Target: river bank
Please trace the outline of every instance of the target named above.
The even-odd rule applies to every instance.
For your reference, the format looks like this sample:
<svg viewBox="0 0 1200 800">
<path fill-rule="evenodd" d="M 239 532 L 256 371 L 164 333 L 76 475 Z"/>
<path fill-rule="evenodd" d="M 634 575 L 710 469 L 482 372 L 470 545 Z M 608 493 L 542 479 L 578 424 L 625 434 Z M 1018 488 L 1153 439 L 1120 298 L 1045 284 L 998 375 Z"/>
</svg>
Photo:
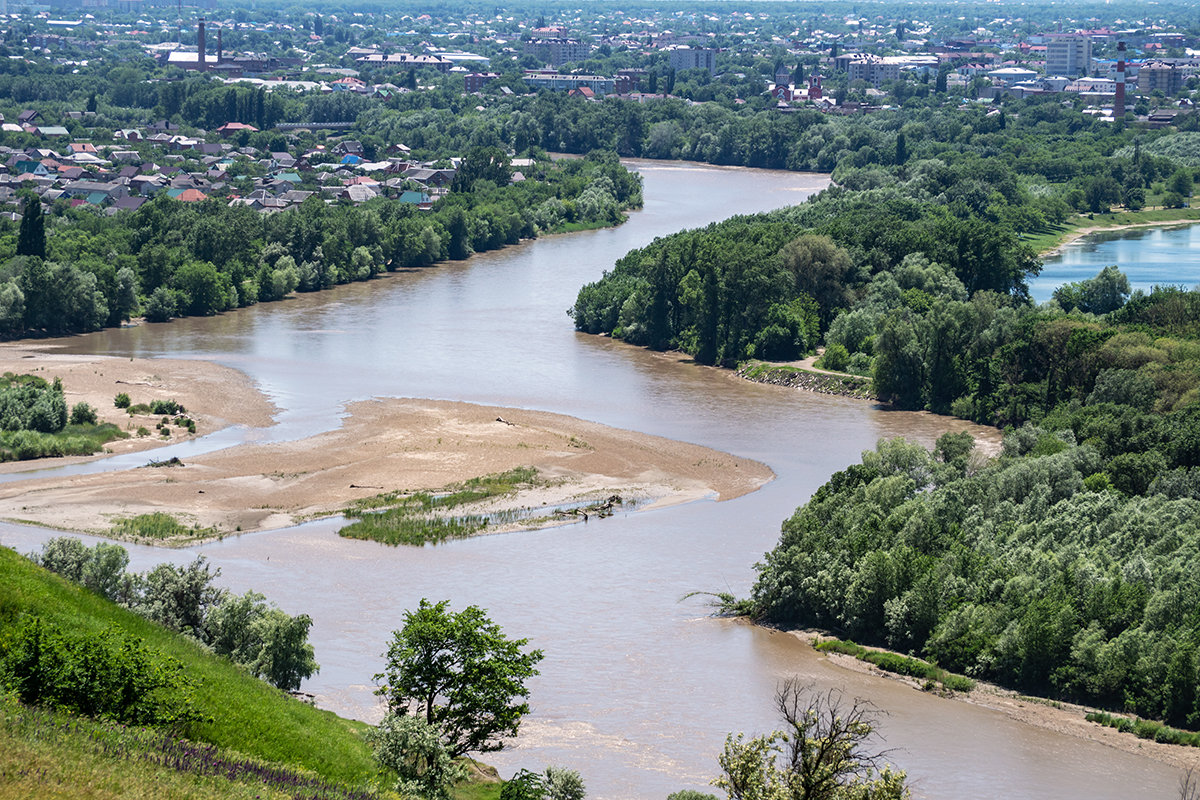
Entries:
<svg viewBox="0 0 1200 800">
<path fill-rule="evenodd" d="M 31 374 L 51 382 L 61 377 L 68 408 L 85 401 L 96 409 L 98 421 L 111 423 L 129 434 L 129 438 L 111 441 L 101 455 L 0 463 L 0 474 L 18 472 L 92 460 L 105 456 L 143 451 L 209 434 L 232 425 L 269 427 L 278 410 L 245 373 L 207 361 L 176 359 L 121 358 L 61 353 L 59 345 L 26 341 L 0 344 L 0 373 Z M 148 404 L 158 400 L 174 400 L 186 408 L 186 415 L 197 423 L 195 435 L 178 426 L 172 425 L 170 438 L 163 438 L 152 429 L 162 417 L 145 414 L 132 416 L 113 404 L 116 394 L 126 393 L 133 404 Z M 138 436 L 138 428 L 145 428 L 156 435 Z"/>
<path fill-rule="evenodd" d="M 1145 757 L 1181 769 L 1200 769 L 1200 748 L 1168 744 L 1138 738 L 1131 733 L 1122 733 L 1112 728 L 1086 721 L 1086 715 L 1099 709 L 1072 703 L 1029 696 L 988 682 L 976 681 L 974 688 L 967 692 L 945 692 L 941 695 L 956 702 L 967 703 L 996 711 L 1017 722 L 1081 740 L 1100 744 L 1131 754 Z M 911 687 L 915 691 L 924 691 L 922 680 L 887 671 L 847 654 L 826 651 L 824 656 L 833 664 L 842 669 L 894 681 Z M 810 647 L 829 637 L 826 633 L 809 629 L 788 631 Z"/>
<path fill-rule="evenodd" d="M 739 367 L 735 372 L 739 377 L 752 382 L 805 390 L 818 393 L 872 400 L 877 400 L 872 391 L 872 380 L 866 377 L 817 369 L 808 366 L 752 361 Z"/>
<path fill-rule="evenodd" d="M 1200 209 L 1183 209 L 1162 209 L 1092 215 L 1088 217 L 1076 217 L 1064 225 L 1062 230 L 1049 234 L 1033 237 L 1028 241 L 1037 250 L 1040 259 L 1059 255 L 1064 248 L 1092 234 L 1149 228 L 1169 228 L 1186 226 L 1200 222 Z"/>
<path fill-rule="evenodd" d="M 647 509 L 709 497 L 725 500 L 751 492 L 774 476 L 767 466 L 708 448 L 614 428 L 558 414 L 448 401 L 386 399 L 353 403 L 339 428 L 299 440 L 264 444 L 247 443 L 190 458 L 177 466 L 37 478 L 0 485 L 0 517 L 78 532 L 111 535 L 116 520 L 163 512 L 212 535 L 288 527 L 306 519 L 333 515 L 355 502 L 386 492 L 433 491 L 465 480 L 526 466 L 539 470 L 536 485 L 490 502 L 481 511 L 496 513 L 588 502 L 616 495 Z M 270 423 L 275 408 L 240 372 L 203 361 L 120 359 L 95 356 L 61 356 L 28 348 L 8 347 L 0 351 L 0 366 L 7 370 L 62 377 L 69 402 L 87 401 L 101 410 L 103 418 L 128 427 L 139 423 L 111 405 L 114 393 L 125 390 L 136 399 L 175 399 L 184 404 L 207 433 L 230 423 L 260 428 Z M 130 452 L 164 444 L 158 437 L 135 437 L 113 443 L 112 452 Z M 27 470 L 64 463 L 57 459 L 8 467 Z M 534 524 L 513 523 L 509 528 L 534 527 L 553 523 L 547 519 Z"/>
</svg>

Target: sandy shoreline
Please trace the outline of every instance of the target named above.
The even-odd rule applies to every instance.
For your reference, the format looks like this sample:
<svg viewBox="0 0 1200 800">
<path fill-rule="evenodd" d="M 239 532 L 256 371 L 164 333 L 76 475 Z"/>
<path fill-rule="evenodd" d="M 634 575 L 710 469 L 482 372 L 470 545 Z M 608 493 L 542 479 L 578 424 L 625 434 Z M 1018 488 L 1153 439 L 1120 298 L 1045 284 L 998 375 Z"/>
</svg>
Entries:
<svg viewBox="0 0 1200 800">
<path fill-rule="evenodd" d="M 704 498 L 729 499 L 755 490 L 774 476 L 766 465 L 703 447 L 613 428 L 558 414 L 442 401 L 388 399 L 353 403 L 339 428 L 297 441 L 263 444 L 248 443 L 186 459 L 184 466 L 37 478 L 0 485 L 0 517 L 79 532 L 108 534 L 115 520 L 153 512 L 168 512 L 185 524 L 214 529 L 221 534 L 286 527 L 307 519 L 335 514 L 352 502 L 385 492 L 433 490 L 468 479 L 527 466 L 539 469 L 539 485 L 489 504 L 488 511 L 531 508 L 602 499 L 615 493 L 645 509 Z M 185 404 L 204 434 L 233 423 L 257 427 L 270 424 L 275 408 L 240 372 L 206 362 L 67 356 L 16 346 L 0 348 L 3 369 L 62 378 L 69 403 L 85 400 L 98 407 L 103 418 L 127 428 L 153 423 L 152 418 L 133 420 L 111 404 L 115 393 L 126 390 L 137 401 L 173 398 Z M 109 449 L 115 453 L 147 449 L 162 443 L 153 436 L 116 441 Z M 33 470 L 80 460 L 54 459 L 3 465 L 5 471 Z"/>
<path fill-rule="evenodd" d="M 1112 748 L 1144 757 L 1185 770 L 1191 768 L 1200 769 L 1200 748 L 1166 744 L 1138 738 L 1132 734 L 1087 721 L 1084 716 L 1095 709 L 1071 703 L 1035 698 L 978 680 L 973 691 L 947 693 L 947 697 L 959 702 L 966 702 L 996 711 L 1020 723 L 1034 726 L 1079 739 L 1099 743 Z M 890 672 L 844 653 L 822 653 L 830 662 L 840 668 L 899 682 L 912 687 L 914 691 L 923 691 L 920 680 Z M 810 646 L 817 641 L 830 638 L 827 634 L 811 630 L 792 630 L 791 634 Z"/>
<path fill-rule="evenodd" d="M 1060 255 L 1064 248 L 1092 234 L 1147 228 L 1168 228 L 1183 227 L 1200 223 L 1200 220 L 1186 220 L 1163 221 L 1136 223 L 1108 226 L 1091 226 L 1074 231 L 1061 242 L 1050 248 L 1038 254 L 1040 258 L 1050 257 Z"/>
<path fill-rule="evenodd" d="M 270 426 L 278 409 L 257 388 L 247 376 L 237 370 L 206 361 L 177 359 L 122 358 L 58 353 L 54 345 L 27 342 L 0 343 L 0 373 L 33 374 L 50 382 L 61 377 L 68 408 L 83 400 L 95 407 L 100 421 L 114 423 L 131 437 L 106 444 L 107 455 L 148 450 L 204 435 L 235 424 L 257 427 Z M 196 421 L 197 433 L 192 436 L 172 424 L 170 438 L 165 440 L 158 436 L 153 426 L 161 417 L 142 415 L 133 417 L 113 405 L 114 396 L 122 392 L 128 394 L 134 404 L 174 399 L 187 409 L 187 416 Z M 0 473 L 20 472 L 97 459 L 98 456 L 0 463 Z M 139 437 L 136 432 L 139 427 L 146 427 L 152 435 Z"/>
</svg>

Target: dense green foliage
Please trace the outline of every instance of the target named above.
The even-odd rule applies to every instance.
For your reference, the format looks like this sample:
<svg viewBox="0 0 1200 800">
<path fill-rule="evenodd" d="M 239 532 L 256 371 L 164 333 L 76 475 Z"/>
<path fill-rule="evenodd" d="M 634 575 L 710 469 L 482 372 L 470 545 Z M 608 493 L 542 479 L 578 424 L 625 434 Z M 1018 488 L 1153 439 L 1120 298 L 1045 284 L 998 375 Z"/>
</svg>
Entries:
<svg viewBox="0 0 1200 800">
<path fill-rule="evenodd" d="M 300 207 L 269 215 L 214 199 L 189 205 L 161 195 L 135 211 L 109 216 L 94 208 L 60 209 L 44 259 L 5 252 L 6 232 L 0 225 L 0 255 L 8 258 L 0 269 L 0 334 L 7 337 L 91 331 L 118 324 L 140 309 L 150 321 L 164 321 L 177 316 L 206 315 L 353 281 L 367 280 L 385 271 L 424 266 L 498 248 L 573 224 L 612 225 L 623 221 L 623 210 L 641 205 L 641 182 L 612 156 L 601 154 L 554 164 L 543 160 L 524 181 L 510 185 L 493 181 L 508 169 L 505 156 L 498 170 L 489 149 L 468 154 L 462 191 L 450 193 L 427 212 L 392 198 L 380 198 L 361 204 L 328 205 L 318 196 L 309 197 Z"/>
<path fill-rule="evenodd" d="M 433 604 L 423 598 L 416 610 L 406 611 L 404 627 L 394 632 L 386 654 L 387 666 L 375 679 L 392 715 L 416 714 L 438 729 L 449 754 L 456 757 L 472 752 L 486 752 L 502 749 L 505 739 L 516 735 L 521 718 L 529 712 L 527 680 L 538 673 L 536 666 L 544 656 L 540 650 L 522 651 L 527 639 L 511 639 L 475 605 L 458 612 L 448 611 L 448 600 Z"/>
<path fill-rule="evenodd" d="M 877 342 L 888 350 L 880 387 L 884 398 L 944 410 L 963 393 L 966 366 L 944 358 L 925 375 L 912 374 L 918 360 L 935 361 L 986 327 L 996 312 L 1028 303 L 1026 279 L 1040 268 L 1026 239 L 1053 233 L 1075 212 L 1105 212 L 1118 203 L 1131 210 L 1171 192 L 1191 192 L 1192 167 L 1164 153 L 1178 151 L 1168 143 L 1189 133 L 1154 134 L 1096 122 L 1078 111 L 1041 100 L 1006 102 L 1003 109 L 918 107 L 843 120 L 797 114 L 770 124 L 788 127 L 781 140 L 796 153 L 814 142 L 816 160 L 786 166 L 832 170 L 836 185 L 797 207 L 727 221 L 666 237 L 625 256 L 598 282 L 583 287 L 571 312 L 578 330 L 612 335 L 652 348 L 679 348 L 705 363 L 732 364 L 747 358 L 787 359 L 814 347 L 820 334 L 833 333 L 830 342 L 869 359 Z M 1104 314 L 1120 305 L 1129 288 L 1108 272 L 1085 286 L 1069 288 L 1057 298 L 1064 309 Z M 930 316 L 937 296 L 977 305 L 973 321 L 969 306 L 947 307 Z M 806 312 L 815 303 L 819 328 L 813 332 Z M 905 142 L 903 159 L 896 156 L 900 138 Z M 1141 144 L 1147 137 L 1162 155 Z M 891 274 L 896 286 L 879 284 Z M 920 274 L 932 265 L 939 274 Z"/>
<path fill-rule="evenodd" d="M 220 571 L 211 569 L 202 556 L 184 567 L 163 563 L 144 574 L 127 573 L 128 555 L 122 546 L 100 542 L 90 549 L 73 537 L 60 537 L 47 541 L 35 560 L 44 567 L 177 632 L 191 636 L 280 689 L 295 690 L 319 668 L 307 639 L 312 620 L 307 614 L 292 616 L 266 603 L 263 596 L 251 591 L 238 598 L 213 584 Z"/>
<path fill-rule="evenodd" d="M 0 640 L 0 683 L 12 690 L 23 703 L 66 710 L 93 717 L 103 717 L 130 724 L 168 724 L 185 726 L 198 718 L 193 707 L 193 685 L 183 674 L 183 664 L 177 660 L 148 648 L 143 640 L 112 627 L 98 633 L 69 633 L 37 616 L 26 616 Z"/>
<path fill-rule="evenodd" d="M 0 548 L 0 637 L 6 636 L 28 616 L 39 616 L 44 622 L 76 634 L 100 634 L 111 626 L 144 641 L 147 647 L 183 663 L 183 674 L 195 685 L 194 708 L 204 719 L 189 726 L 190 739 L 229 748 L 247 756 L 294 765 L 312 771 L 328 780 L 360 786 L 376 774 L 377 766 L 362 735 L 365 725 L 340 718 L 288 697 L 190 638 L 181 636 L 82 587 L 55 576 L 8 549 Z"/>
<path fill-rule="evenodd" d="M 1094 279 L 1063 287 L 1058 294 L 1075 303 L 1115 309 L 1105 318 L 1079 312 L 1065 313 L 1054 306 L 1010 308 L 992 294 L 978 294 L 968 302 L 944 293 L 886 310 L 878 304 L 867 303 L 836 321 L 829 338 L 846 342 L 848 349 L 872 351 L 876 391 L 904 408 L 924 408 L 1001 426 L 1051 418 L 1081 434 L 1079 439 L 1102 439 L 1101 454 L 1112 457 L 1127 449 L 1142 452 L 1160 444 L 1166 447 L 1177 416 L 1200 399 L 1200 294 L 1168 287 L 1134 295 L 1126 305 L 1119 291 L 1102 300 L 1088 297 L 1098 282 L 1108 285 L 1125 281 L 1121 274 L 1107 269 Z M 1174 466 L 1189 466 L 1189 455 L 1167 458 Z M 1127 427 L 1124 433 L 1110 430 L 1114 415 Z M 1146 439 L 1113 441 L 1137 430 Z M 1169 446 L 1172 452 L 1186 446 L 1186 438 Z M 861 325 L 861 339 L 852 330 Z"/>
<path fill-rule="evenodd" d="M 1103 454 L 1103 444 L 1065 429 L 1022 428 L 1006 438 L 1004 456 L 979 467 L 954 440 L 943 437 L 935 454 L 896 439 L 864 454 L 862 463 L 837 474 L 784 524 L 780 544 L 766 556 L 753 594 L 756 614 L 780 622 L 811 624 L 839 630 L 858 640 L 922 654 L 944 668 L 1034 691 L 1124 707 L 1141 714 L 1191 726 L 1198 722 L 1196 647 L 1200 634 L 1191 594 L 1198 562 L 1200 506 L 1194 452 L 1152 449 L 1140 460 L 1159 461 L 1165 471 L 1148 485 L 1117 490 L 1131 458 Z M 1180 440 L 1197 440 L 1195 407 L 1157 419 Z"/>
</svg>

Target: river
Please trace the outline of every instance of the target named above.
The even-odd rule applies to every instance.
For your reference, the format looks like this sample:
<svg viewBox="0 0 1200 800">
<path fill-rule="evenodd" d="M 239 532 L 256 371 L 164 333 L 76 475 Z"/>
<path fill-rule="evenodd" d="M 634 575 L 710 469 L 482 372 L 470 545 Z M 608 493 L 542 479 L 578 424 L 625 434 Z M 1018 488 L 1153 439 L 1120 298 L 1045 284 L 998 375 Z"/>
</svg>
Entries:
<svg viewBox="0 0 1200 800">
<path fill-rule="evenodd" d="M 292 613 L 309 612 L 320 673 L 302 687 L 342 714 L 375 719 L 371 676 L 379 670 L 389 634 L 421 597 L 482 606 L 512 636 L 527 637 L 546 653 L 530 699 L 533 710 L 513 748 L 485 757 L 505 773 L 557 763 L 580 770 L 593 798 L 661 798 L 680 788 L 705 789 L 727 731 L 765 732 L 776 725 L 771 697 L 779 679 L 792 674 L 872 700 L 883 713 L 881 728 L 893 762 L 910 773 L 918 796 L 938 799 L 1171 797 L 1177 772 L 1143 758 L 1012 722 L 998 713 L 838 668 L 787 634 L 711 617 L 702 599 L 680 600 L 689 590 L 748 592 L 755 562 L 777 540 L 779 524 L 833 472 L 854 462 L 881 437 L 904 435 L 928 444 L 944 431 L 965 424 L 924 414 L 883 411 L 869 403 L 745 383 L 722 371 L 574 332 L 565 313 L 581 284 L 595 279 L 627 250 L 684 227 L 797 202 L 827 183 L 826 176 L 631 161 L 645 178 L 646 205 L 619 228 L 549 238 L 450 264 L 230 313 L 76 337 L 67 346 L 76 352 L 211 359 L 246 371 L 282 409 L 277 426 L 249 437 L 279 439 L 308 435 L 336 424 L 346 402 L 376 396 L 424 397 L 536 408 L 705 445 L 766 462 L 779 477 L 756 493 L 726 503 L 702 502 L 545 531 L 488 536 L 418 549 L 339 539 L 333 520 L 231 538 L 179 552 L 131 546 L 133 570 L 203 554 L 222 569 L 221 582 L 238 593 L 254 587 Z M 5 524 L 0 541 L 29 553 L 50 533 Z"/>
<path fill-rule="evenodd" d="M 1039 303 L 1049 300 L 1055 288 L 1065 283 L 1078 281 L 1093 277 L 1105 266 L 1116 265 L 1129 278 L 1132 289 L 1148 292 L 1156 285 L 1177 285 L 1189 289 L 1200 285 L 1200 224 L 1181 227 L 1129 229 L 1092 234 L 1063 247 L 1059 254 L 1046 258 L 1041 273 L 1030 281 L 1031 297 Z"/>
</svg>

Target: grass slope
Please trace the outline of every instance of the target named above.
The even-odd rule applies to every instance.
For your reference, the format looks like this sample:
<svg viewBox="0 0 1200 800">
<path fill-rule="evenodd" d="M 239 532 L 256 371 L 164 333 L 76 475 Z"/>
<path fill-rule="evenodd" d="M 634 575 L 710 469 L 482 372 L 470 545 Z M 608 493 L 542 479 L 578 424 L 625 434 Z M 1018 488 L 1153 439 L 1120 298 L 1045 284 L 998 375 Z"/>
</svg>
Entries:
<svg viewBox="0 0 1200 800">
<path fill-rule="evenodd" d="M 356 787 L 376 776 L 377 766 L 363 735 L 367 726 L 309 706 L 254 678 L 226 660 L 205 651 L 199 644 L 172 632 L 48 572 L 8 548 L 0 547 L 0 634 L 23 613 L 34 613 L 69 630 L 100 631 L 113 624 L 145 640 L 147 644 L 179 659 L 196 685 L 196 708 L 214 721 L 195 725 L 188 733 L 190 739 L 218 745 L 258 759 L 301 767 L 330 780 Z"/>
<path fill-rule="evenodd" d="M 1043 254 L 1063 244 L 1080 231 L 1095 228 L 1098 232 L 1108 229 L 1116 230 L 1131 226 L 1151 226 L 1158 223 L 1166 225 L 1178 223 L 1182 224 L 1200 219 L 1200 209 L 1191 208 L 1175 209 L 1159 209 L 1145 209 L 1135 212 L 1125 211 L 1071 216 L 1062 226 L 1056 226 L 1044 233 L 1024 236 L 1024 241 L 1038 253 Z"/>
<path fill-rule="evenodd" d="M 182 744 L 155 730 L 81 718 L 64 713 L 24 707 L 11 697 L 0 696 L 0 800 L 55 799 L 178 798 L 192 800 L 291 800 L 299 796 L 314 800 L 361 800 L 371 795 L 343 791 L 308 776 L 202 746 Z"/>
</svg>

